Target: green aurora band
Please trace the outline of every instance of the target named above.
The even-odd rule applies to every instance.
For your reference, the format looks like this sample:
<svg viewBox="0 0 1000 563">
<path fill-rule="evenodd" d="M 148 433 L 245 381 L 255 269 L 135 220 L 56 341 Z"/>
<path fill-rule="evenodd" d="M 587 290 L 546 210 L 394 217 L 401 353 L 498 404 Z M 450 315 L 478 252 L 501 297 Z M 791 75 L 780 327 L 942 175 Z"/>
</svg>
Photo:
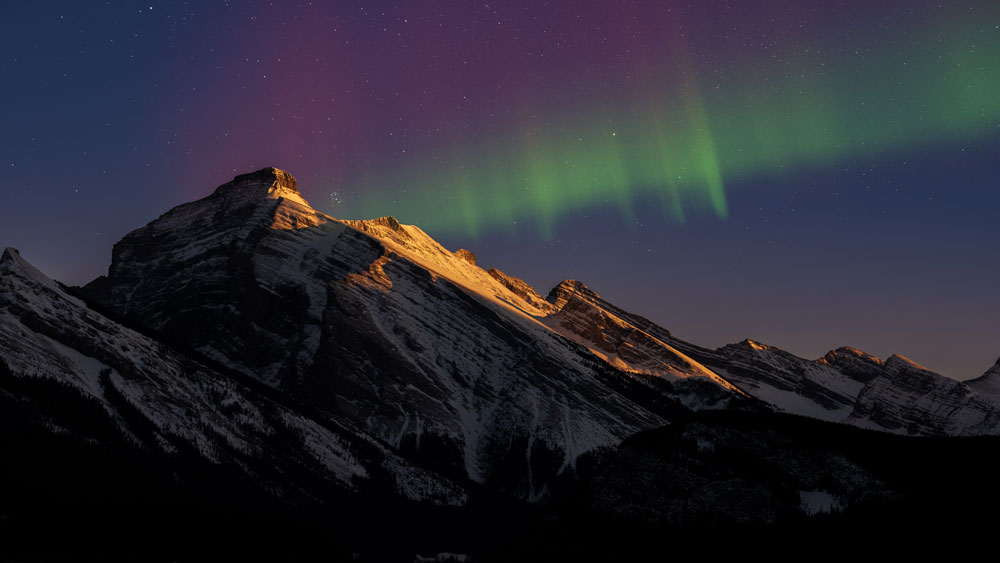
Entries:
<svg viewBox="0 0 1000 563">
<path fill-rule="evenodd" d="M 551 239 L 557 220 L 566 213 L 611 205 L 619 207 L 624 221 L 631 224 L 636 202 L 660 201 L 666 221 L 683 222 L 687 213 L 708 211 L 723 219 L 728 216 L 724 180 L 778 176 L 859 157 L 883 156 L 937 143 L 971 143 L 991 138 L 1000 126 L 1000 32 L 952 29 L 932 50 L 875 52 L 848 60 L 808 58 L 755 72 L 751 79 L 740 69 L 710 84 L 696 80 L 688 65 L 675 65 L 679 84 L 657 88 L 627 109 L 636 113 L 608 116 L 607 110 L 588 111 L 586 107 L 568 108 L 563 119 L 548 120 L 544 127 L 531 123 L 499 141 L 483 144 L 460 140 L 444 155 L 421 155 L 366 175 L 360 198 L 333 212 L 366 218 L 391 212 L 404 222 L 417 224 L 436 235 L 457 235 L 474 238 L 489 230 L 520 231 L 527 220 L 537 226 L 539 236 Z M 682 49 L 670 53 L 683 62 L 690 62 Z M 789 76 L 789 67 L 800 71 Z"/>
</svg>

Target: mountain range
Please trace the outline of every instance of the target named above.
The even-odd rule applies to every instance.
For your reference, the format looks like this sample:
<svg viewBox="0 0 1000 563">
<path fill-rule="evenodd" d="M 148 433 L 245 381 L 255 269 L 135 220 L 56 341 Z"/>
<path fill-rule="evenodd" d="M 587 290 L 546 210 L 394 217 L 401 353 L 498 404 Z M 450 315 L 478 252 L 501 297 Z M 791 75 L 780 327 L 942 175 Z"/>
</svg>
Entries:
<svg viewBox="0 0 1000 563">
<path fill-rule="evenodd" d="M 2 511 L 6 530 L 37 531 L 49 505 L 70 516 L 111 506 L 136 539 L 150 537 L 123 514 L 155 512 L 159 528 L 190 534 L 173 516 L 199 511 L 243 531 L 260 527 L 298 537 L 338 529 L 330 556 L 408 557 L 452 553 L 537 555 L 554 513 L 567 522 L 585 512 L 633 531 L 625 522 L 642 521 L 644 526 L 735 526 L 815 522 L 819 513 L 862 511 L 918 493 L 906 470 L 872 453 L 893 448 L 917 457 L 916 443 L 933 452 L 958 448 L 952 459 L 976 459 L 1000 432 L 1000 362 L 980 378 L 965 382 L 949 379 L 896 354 L 884 360 L 845 346 L 812 361 L 749 339 L 714 350 L 686 342 L 644 317 L 622 310 L 579 281 L 564 280 L 544 296 L 518 277 L 478 265 L 471 250 L 449 251 L 420 229 L 393 219 L 339 220 L 311 208 L 289 172 L 268 168 L 239 176 L 202 199 L 176 207 L 115 243 L 109 273 L 82 287 L 65 287 L 37 270 L 10 247 L 0 257 L 0 409 L 4 414 L 5 483 L 21 483 Z M 389 512 L 412 531 L 393 548 L 382 545 L 372 526 Z M 499 516 L 534 522 L 532 529 L 496 535 L 464 528 Z"/>
</svg>

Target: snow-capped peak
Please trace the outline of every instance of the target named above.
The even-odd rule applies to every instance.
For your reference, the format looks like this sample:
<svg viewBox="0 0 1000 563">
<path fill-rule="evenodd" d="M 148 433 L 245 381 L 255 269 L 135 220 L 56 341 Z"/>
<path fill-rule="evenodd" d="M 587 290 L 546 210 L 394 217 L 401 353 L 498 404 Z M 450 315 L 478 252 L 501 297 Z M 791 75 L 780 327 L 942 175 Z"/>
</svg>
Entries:
<svg viewBox="0 0 1000 563">
<path fill-rule="evenodd" d="M 411 225 L 404 226 L 394 217 L 390 215 L 366 220 L 340 220 L 345 224 L 361 231 L 375 236 L 378 238 L 388 238 L 396 242 L 412 241 L 413 237 L 407 232 L 409 227 L 417 228 Z"/>
<path fill-rule="evenodd" d="M 308 207 L 311 207 L 298 190 L 297 181 L 290 173 L 275 167 L 268 167 L 257 171 L 236 176 L 232 181 L 217 188 L 215 193 L 220 195 L 239 194 L 246 196 L 261 196 L 272 199 L 284 198 Z"/>
<path fill-rule="evenodd" d="M 1000 358 L 996 363 L 980 377 L 968 381 L 967 384 L 981 393 L 989 395 L 1000 395 Z"/>
<path fill-rule="evenodd" d="M 6 247 L 3 252 L 1 257 L 0 255 L 0 264 L 12 263 L 15 261 L 20 259 L 19 251 L 12 247 Z"/>
<path fill-rule="evenodd" d="M 17 249 L 10 247 L 6 247 L 0 257 L 0 275 L 5 277 L 12 275 L 29 280 L 54 290 L 59 291 L 58 284 L 53 280 L 37 269 L 22 257 Z"/>
<path fill-rule="evenodd" d="M 833 364 L 839 364 L 847 361 L 851 362 L 861 360 L 875 364 L 881 364 L 882 362 L 879 358 L 855 348 L 847 346 L 844 346 L 828 352 L 824 357 L 817 360 L 822 363 Z"/>
<path fill-rule="evenodd" d="M 857 381 L 866 382 L 876 377 L 881 373 L 884 362 L 879 358 L 858 349 L 844 346 L 830 351 L 821 358 L 817 359 L 814 363 L 830 366 Z"/>
<path fill-rule="evenodd" d="M 910 359 L 898 354 L 894 354 L 888 358 L 885 363 L 886 368 L 894 371 L 913 370 L 917 370 L 925 372 L 931 372 L 931 370 L 921 365 Z"/>
<path fill-rule="evenodd" d="M 347 223 L 354 227 L 365 231 L 372 230 L 376 231 L 380 228 L 385 228 L 395 232 L 399 232 L 404 231 L 403 227 L 395 217 L 388 215 L 372 219 L 364 220 L 346 220 Z"/>
<path fill-rule="evenodd" d="M 784 351 L 776 347 L 769 345 L 747 338 L 736 343 L 726 345 L 722 349 L 733 349 L 745 351 L 754 351 L 758 352 L 771 351 L 778 351 L 784 353 Z"/>
</svg>

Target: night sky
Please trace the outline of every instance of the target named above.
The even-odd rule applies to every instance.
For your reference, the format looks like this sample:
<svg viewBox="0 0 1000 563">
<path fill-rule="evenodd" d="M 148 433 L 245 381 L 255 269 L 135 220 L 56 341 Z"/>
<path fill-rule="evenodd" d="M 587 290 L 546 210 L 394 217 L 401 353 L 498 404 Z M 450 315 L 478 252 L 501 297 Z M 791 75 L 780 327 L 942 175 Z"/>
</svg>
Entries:
<svg viewBox="0 0 1000 563">
<path fill-rule="evenodd" d="M 812 358 L 846 344 L 883 357 L 896 352 L 960 380 L 980 375 L 1000 353 L 1000 2 L 851 1 L 467 2 L 6 2 L 0 4 L 3 207 L 0 246 L 15 246 L 40 269 L 69 284 L 82 284 L 107 270 L 113 242 L 177 204 L 202 197 L 235 175 L 273 165 L 290 171 L 313 206 L 341 219 L 390 215 L 421 227 L 448 247 L 475 250 L 479 263 L 523 278 L 543 293 L 563 279 L 576 278 L 624 309 L 639 312 L 691 342 L 713 347 L 749 337 Z"/>
</svg>

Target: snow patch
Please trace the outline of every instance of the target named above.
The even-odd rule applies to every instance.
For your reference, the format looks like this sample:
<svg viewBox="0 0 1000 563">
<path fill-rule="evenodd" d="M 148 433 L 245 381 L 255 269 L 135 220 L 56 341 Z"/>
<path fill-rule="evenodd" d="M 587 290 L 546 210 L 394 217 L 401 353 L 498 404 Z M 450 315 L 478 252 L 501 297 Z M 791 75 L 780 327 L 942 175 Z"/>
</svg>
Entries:
<svg viewBox="0 0 1000 563">
<path fill-rule="evenodd" d="M 842 510 L 842 505 L 832 494 L 826 491 L 815 490 L 817 491 L 800 491 L 800 510 L 809 516 L 814 516 L 820 514 L 828 514 L 837 511 Z"/>
</svg>

